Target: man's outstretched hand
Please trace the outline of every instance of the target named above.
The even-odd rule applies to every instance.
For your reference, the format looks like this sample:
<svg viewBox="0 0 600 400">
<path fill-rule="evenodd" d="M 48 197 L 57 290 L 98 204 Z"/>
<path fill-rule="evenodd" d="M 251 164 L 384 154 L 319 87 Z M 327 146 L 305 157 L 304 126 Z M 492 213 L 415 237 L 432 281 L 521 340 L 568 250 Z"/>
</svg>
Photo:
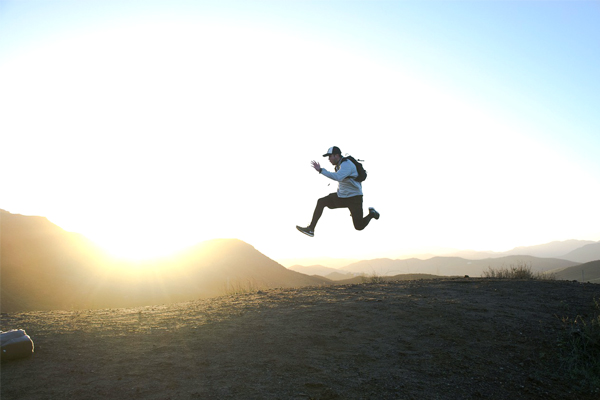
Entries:
<svg viewBox="0 0 600 400">
<path fill-rule="evenodd" d="M 311 163 L 313 168 L 318 172 L 321 172 L 321 168 L 319 163 L 313 160 Z"/>
</svg>

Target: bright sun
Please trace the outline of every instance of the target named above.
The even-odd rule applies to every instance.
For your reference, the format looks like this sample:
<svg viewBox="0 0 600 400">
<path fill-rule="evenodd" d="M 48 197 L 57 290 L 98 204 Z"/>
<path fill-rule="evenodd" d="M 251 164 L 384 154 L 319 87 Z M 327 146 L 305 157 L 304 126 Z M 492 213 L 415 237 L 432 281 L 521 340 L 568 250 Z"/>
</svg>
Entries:
<svg viewBox="0 0 600 400">
<path fill-rule="evenodd" d="M 539 143 L 529 140 L 518 122 L 494 115 L 448 88 L 441 87 L 365 51 L 256 26 L 191 22 L 138 21 L 73 35 L 24 53 L 1 66 L 5 96 L 3 127 L 12 134 L 3 140 L 3 146 L 24 150 L 2 154 L 3 162 L 19 171 L 2 177 L 7 187 L 19 187 L 18 206 L 35 210 L 66 230 L 81 233 L 119 257 L 142 259 L 168 255 L 204 240 L 216 238 L 240 238 L 271 254 L 298 254 L 296 225 L 308 222 L 316 199 L 336 189 L 309 169 L 308 162 L 333 144 L 366 159 L 370 177 L 365 186 L 365 198 L 385 214 L 375 229 L 361 234 L 360 240 L 370 240 L 369 250 L 372 255 L 398 248 L 409 249 L 426 244 L 501 250 L 511 246 L 533 244 L 530 238 L 567 239 L 589 231 L 589 211 L 600 194 L 593 177 Z M 320 228 L 332 227 L 326 241 L 302 242 L 301 252 L 346 256 L 360 248 L 348 248 L 347 243 L 359 240 L 353 231 L 334 232 L 334 223 L 349 224 L 346 214 L 331 213 Z M 555 212 L 584 188 L 586 192 L 570 212 Z"/>
</svg>

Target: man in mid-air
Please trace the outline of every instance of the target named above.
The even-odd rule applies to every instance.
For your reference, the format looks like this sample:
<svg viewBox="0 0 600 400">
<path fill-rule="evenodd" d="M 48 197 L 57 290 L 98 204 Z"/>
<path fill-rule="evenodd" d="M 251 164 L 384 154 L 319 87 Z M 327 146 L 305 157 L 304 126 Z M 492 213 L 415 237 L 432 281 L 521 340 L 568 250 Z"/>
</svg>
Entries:
<svg viewBox="0 0 600 400">
<path fill-rule="evenodd" d="M 353 162 L 346 158 L 342 157 L 341 150 L 336 146 L 332 146 L 323 157 L 328 157 L 330 162 L 334 167 L 335 172 L 330 172 L 321 167 L 319 163 L 313 160 L 311 163 L 313 168 L 321 174 L 329 178 L 338 182 L 338 187 L 337 192 L 319 199 L 315 208 L 312 220 L 309 226 L 305 227 L 295 226 L 299 231 L 313 238 L 317 223 L 321 216 L 325 207 L 332 209 L 341 208 L 348 208 L 351 214 L 354 226 L 356 230 L 363 230 L 369 223 L 373 219 L 379 219 L 380 215 L 374 208 L 370 207 L 367 216 L 363 216 L 363 201 L 362 184 L 355 179 L 359 175 L 356 167 Z"/>
</svg>

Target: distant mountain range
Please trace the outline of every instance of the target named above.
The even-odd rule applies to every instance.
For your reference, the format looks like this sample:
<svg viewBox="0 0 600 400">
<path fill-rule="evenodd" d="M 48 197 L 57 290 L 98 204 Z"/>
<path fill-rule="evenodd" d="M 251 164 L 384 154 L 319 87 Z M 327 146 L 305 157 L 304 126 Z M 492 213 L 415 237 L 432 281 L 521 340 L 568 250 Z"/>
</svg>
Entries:
<svg viewBox="0 0 600 400">
<path fill-rule="evenodd" d="M 592 261 L 600 260 L 600 241 L 595 243 L 590 243 L 571 251 L 563 256 L 559 257 L 563 259 L 585 263 Z"/>
<path fill-rule="evenodd" d="M 399 259 L 383 259 L 365 260 L 351 263 L 339 268 L 330 268 L 319 265 L 304 266 L 295 265 L 288 268 L 309 275 L 319 275 L 335 281 L 341 281 L 348 278 L 347 274 L 360 275 L 367 275 L 392 276 L 400 274 L 422 273 L 440 275 L 462 275 L 479 276 L 489 268 L 499 268 L 520 265 L 529 265 L 534 272 L 543 272 L 556 269 L 562 269 L 600 259 L 600 242 L 576 240 L 568 240 L 527 247 L 518 247 L 505 252 L 481 252 L 468 250 L 455 252 L 448 256 L 429 256 L 421 258 Z"/>
<path fill-rule="evenodd" d="M 305 266 L 299 265 L 295 265 L 288 268 L 289 269 L 301 273 L 308 275 L 317 275 L 325 277 L 332 280 L 339 280 L 352 278 L 354 274 L 348 271 L 344 271 L 343 269 L 335 268 L 328 267 L 320 265 Z"/>
<path fill-rule="evenodd" d="M 0 254 L 1 312 L 37 310 L 133 307 L 137 306 L 178 302 L 238 292 L 277 287 L 299 287 L 331 284 L 335 281 L 350 283 L 355 276 L 403 276 L 396 279 L 422 279 L 426 277 L 467 275 L 480 277 L 486 269 L 525 265 L 535 272 L 553 271 L 559 279 L 580 280 L 598 280 L 600 264 L 582 262 L 600 260 L 600 242 L 578 241 L 555 242 L 538 246 L 518 248 L 504 254 L 497 253 L 482 259 L 469 259 L 456 256 L 421 259 L 413 258 L 404 260 L 378 259 L 353 262 L 340 268 L 324 267 L 320 265 L 284 267 L 261 253 L 247 243 L 234 239 L 214 240 L 198 244 L 170 257 L 142 263 L 128 263 L 112 258 L 92 242 L 78 234 L 67 232 L 44 218 L 14 214 L 0 209 Z M 539 256 L 562 253 L 562 257 L 556 258 Z"/>
<path fill-rule="evenodd" d="M 600 242 L 596 242 L 580 240 L 568 240 L 564 241 L 555 241 L 545 244 L 530 246 L 521 246 L 505 252 L 479 251 L 474 251 L 468 250 L 449 253 L 448 256 L 452 256 L 473 259 L 495 258 L 516 255 L 528 255 L 540 258 L 554 258 L 565 259 L 570 261 L 583 262 L 593 261 L 600 258 Z M 587 245 L 596 245 L 596 252 L 590 252 L 588 258 L 582 257 L 575 259 L 569 258 L 570 253 Z"/>
<path fill-rule="evenodd" d="M 580 264 L 576 266 L 565 268 L 561 268 L 549 271 L 552 274 L 559 280 L 567 280 L 600 284 L 600 260 Z"/>
<path fill-rule="evenodd" d="M 0 209 L 1 311 L 6 312 L 34 310 L 132 307 L 136 306 L 177 302 L 238 292 L 275 287 L 297 287 L 329 284 L 330 280 L 305 275 L 287 269 L 256 250 L 251 245 L 235 239 L 213 240 L 196 245 L 172 257 L 145 263 L 127 263 L 111 258 L 91 242 L 80 235 L 67 232 L 42 217 L 15 215 Z"/>
<path fill-rule="evenodd" d="M 360 259 L 338 258 L 322 257 L 317 258 L 303 258 L 281 259 L 276 260 L 281 264 L 290 268 L 295 265 L 298 266 L 313 266 L 317 265 L 324 266 L 328 268 L 338 269 L 355 262 L 360 261 Z"/>
<path fill-rule="evenodd" d="M 480 276 L 489 269 L 508 268 L 512 266 L 529 266 L 533 272 L 544 272 L 557 269 L 562 269 L 578 265 L 579 263 L 565 260 L 548 258 L 539 258 L 531 256 L 506 256 L 497 258 L 489 258 L 481 260 L 470 260 L 458 257 L 435 257 L 425 260 L 415 258 L 404 260 L 380 259 L 366 260 L 354 263 L 340 269 L 337 273 L 349 273 L 353 275 L 380 276 L 393 276 L 401 274 L 416 274 L 414 273 L 449 276 L 465 275 L 474 276 Z M 319 266 L 301 268 L 304 274 L 318 275 L 317 271 L 323 273 L 323 267 Z M 348 276 L 332 277 L 329 273 L 321 276 L 334 280 L 348 279 Z M 301 270 L 296 265 L 293 270 Z"/>
</svg>

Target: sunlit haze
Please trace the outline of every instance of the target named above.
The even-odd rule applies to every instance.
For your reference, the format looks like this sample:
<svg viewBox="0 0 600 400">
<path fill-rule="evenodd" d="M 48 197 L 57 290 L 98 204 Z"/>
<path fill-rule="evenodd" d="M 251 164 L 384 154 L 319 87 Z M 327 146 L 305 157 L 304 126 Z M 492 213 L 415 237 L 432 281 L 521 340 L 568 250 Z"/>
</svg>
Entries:
<svg viewBox="0 0 600 400">
<path fill-rule="evenodd" d="M 273 259 L 401 257 L 452 248 L 496 251 L 566 239 L 600 240 L 600 73 L 600 4 L 596 1 L 471 1 L 262 1 L 258 2 L 20 1 L 0 2 L 0 207 L 12 213 L 44 216 L 62 228 L 82 234 L 120 256 L 142 258 L 165 255 L 207 239 L 239 238 Z M 362 232 L 354 231 L 348 210 L 326 210 L 312 239 L 298 233 L 294 225 L 308 225 L 317 199 L 336 190 L 336 183 L 318 175 L 309 165 L 313 158 L 332 168 L 322 154 L 332 145 L 363 160 L 370 177 L 363 184 L 365 208 L 375 206 L 382 216 Z"/>
</svg>

